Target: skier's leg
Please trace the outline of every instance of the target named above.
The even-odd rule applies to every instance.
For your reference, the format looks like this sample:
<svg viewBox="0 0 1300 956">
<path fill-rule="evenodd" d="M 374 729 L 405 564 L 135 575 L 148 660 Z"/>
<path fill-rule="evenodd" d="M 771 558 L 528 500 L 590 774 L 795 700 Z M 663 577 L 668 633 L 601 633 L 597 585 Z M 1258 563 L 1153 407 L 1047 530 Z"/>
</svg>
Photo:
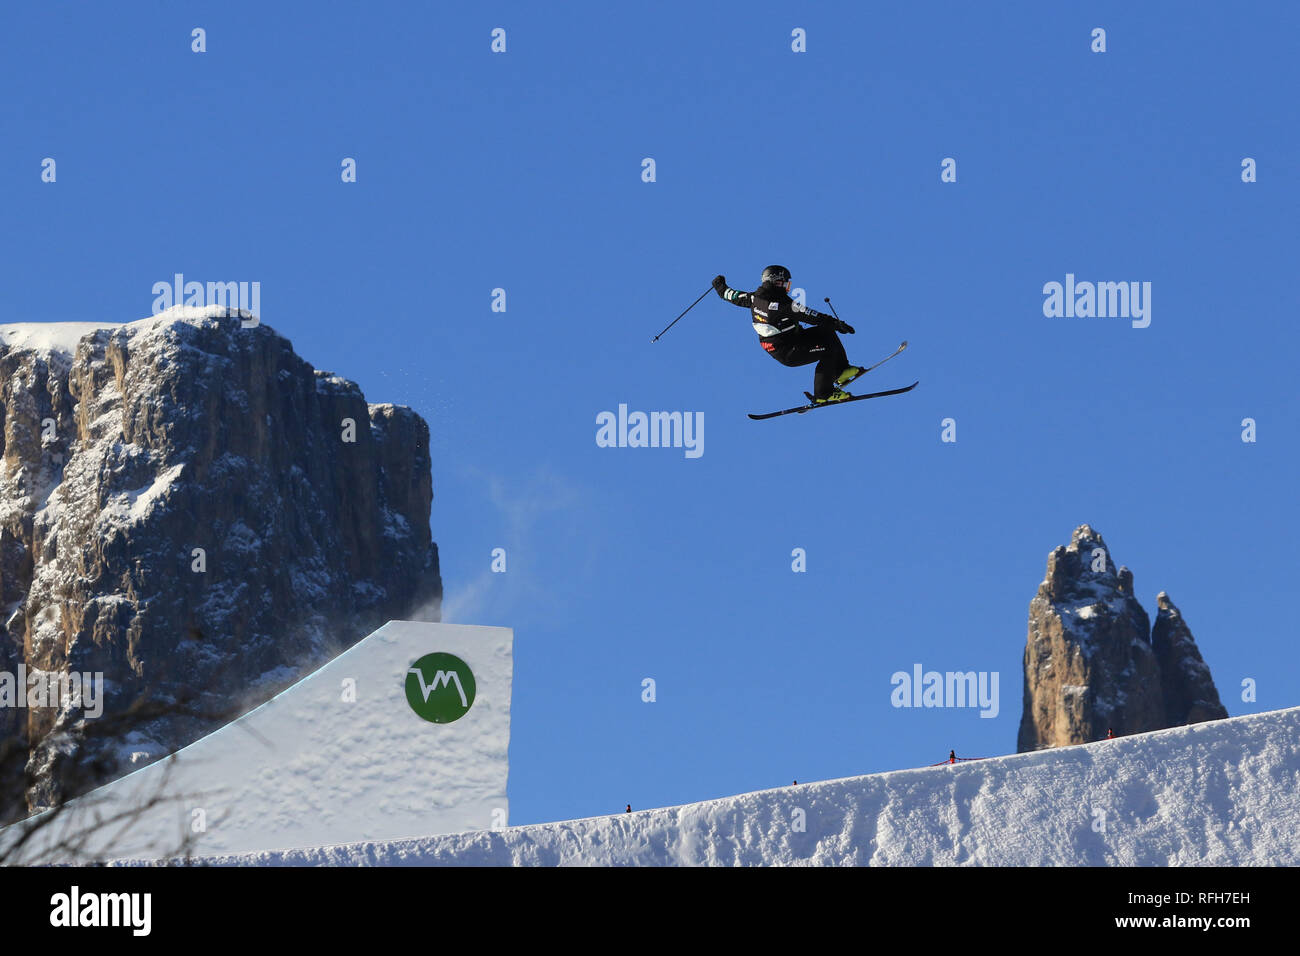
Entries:
<svg viewBox="0 0 1300 956">
<path fill-rule="evenodd" d="M 814 397 L 821 399 L 830 396 L 837 386 L 837 379 L 849 366 L 845 350 L 834 330 L 827 326 L 818 326 L 805 331 L 809 339 L 817 342 L 819 361 L 815 372 L 814 387 Z"/>
<path fill-rule="evenodd" d="M 800 367 L 820 361 L 822 354 L 820 348 L 814 348 L 802 338 L 798 332 L 787 332 L 779 346 L 770 344 L 763 345 L 770 355 L 782 364 L 788 367 Z"/>
<path fill-rule="evenodd" d="M 814 398 L 825 399 L 838 392 L 835 380 L 850 367 L 843 347 L 833 329 L 821 326 L 785 333 L 779 345 L 766 342 L 763 347 L 775 358 L 788 367 L 797 367 L 817 363 L 814 379 Z"/>
</svg>

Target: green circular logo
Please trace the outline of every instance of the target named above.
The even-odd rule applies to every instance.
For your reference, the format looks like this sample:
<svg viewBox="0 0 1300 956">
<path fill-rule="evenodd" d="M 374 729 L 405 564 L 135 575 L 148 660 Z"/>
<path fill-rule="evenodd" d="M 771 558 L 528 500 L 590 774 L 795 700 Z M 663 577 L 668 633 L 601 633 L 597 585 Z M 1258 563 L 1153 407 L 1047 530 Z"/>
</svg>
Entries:
<svg viewBox="0 0 1300 956">
<path fill-rule="evenodd" d="M 423 719 L 436 723 L 449 723 L 462 717 L 470 708 L 475 698 L 476 686 L 473 674 L 463 660 L 449 653 L 437 652 L 422 656 L 408 668 L 405 685 L 406 698 L 412 709 Z"/>
</svg>

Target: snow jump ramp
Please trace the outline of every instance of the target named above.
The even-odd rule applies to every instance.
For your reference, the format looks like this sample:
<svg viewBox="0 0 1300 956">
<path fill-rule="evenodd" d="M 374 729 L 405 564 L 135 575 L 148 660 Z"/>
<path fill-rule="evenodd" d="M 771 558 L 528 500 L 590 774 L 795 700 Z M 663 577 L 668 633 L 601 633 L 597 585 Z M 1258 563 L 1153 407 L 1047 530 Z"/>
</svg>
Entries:
<svg viewBox="0 0 1300 956">
<path fill-rule="evenodd" d="M 79 862 L 106 858 L 173 859 L 180 851 L 203 856 L 369 841 L 381 841 L 506 826 L 508 814 L 507 787 L 513 632 L 507 628 L 392 621 L 262 705 L 176 753 L 70 802 L 21 852 L 19 862 Z M 129 819 L 105 827 L 97 822 L 128 812 Z M 1 844 L 23 824 L 0 831 Z"/>
</svg>

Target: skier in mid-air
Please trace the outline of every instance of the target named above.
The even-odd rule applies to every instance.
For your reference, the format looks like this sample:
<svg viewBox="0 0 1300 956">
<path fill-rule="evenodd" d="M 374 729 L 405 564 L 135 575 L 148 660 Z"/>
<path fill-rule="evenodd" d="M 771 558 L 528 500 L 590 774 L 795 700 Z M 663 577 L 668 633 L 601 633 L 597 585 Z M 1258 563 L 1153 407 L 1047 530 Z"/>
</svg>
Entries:
<svg viewBox="0 0 1300 956">
<path fill-rule="evenodd" d="M 817 363 L 812 396 L 813 404 L 825 404 L 853 398 L 842 387 L 864 372 L 862 368 L 849 363 L 843 346 L 836 333 L 854 334 L 853 327 L 834 316 L 822 314 L 790 298 L 791 274 L 784 266 L 772 265 L 763 270 L 760 287 L 752 293 L 729 288 L 724 275 L 715 276 L 712 285 L 718 295 L 726 301 L 751 310 L 753 324 L 762 348 L 788 368 Z M 804 328 L 800 323 L 807 323 L 811 328 Z"/>
</svg>

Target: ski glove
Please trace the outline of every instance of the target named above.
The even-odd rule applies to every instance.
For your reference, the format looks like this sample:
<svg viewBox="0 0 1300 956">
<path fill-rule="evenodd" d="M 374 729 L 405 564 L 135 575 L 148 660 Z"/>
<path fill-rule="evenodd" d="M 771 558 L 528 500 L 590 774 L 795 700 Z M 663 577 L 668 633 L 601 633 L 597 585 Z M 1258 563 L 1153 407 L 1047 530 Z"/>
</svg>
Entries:
<svg viewBox="0 0 1300 956">
<path fill-rule="evenodd" d="M 725 277 L 721 275 L 717 275 L 712 281 L 712 285 L 715 291 L 720 295 L 726 291 L 727 287 L 727 283 Z"/>
<path fill-rule="evenodd" d="M 842 334 L 854 334 L 855 331 L 853 327 L 847 323 L 837 319 L 835 327 L 836 331 Z"/>
</svg>

